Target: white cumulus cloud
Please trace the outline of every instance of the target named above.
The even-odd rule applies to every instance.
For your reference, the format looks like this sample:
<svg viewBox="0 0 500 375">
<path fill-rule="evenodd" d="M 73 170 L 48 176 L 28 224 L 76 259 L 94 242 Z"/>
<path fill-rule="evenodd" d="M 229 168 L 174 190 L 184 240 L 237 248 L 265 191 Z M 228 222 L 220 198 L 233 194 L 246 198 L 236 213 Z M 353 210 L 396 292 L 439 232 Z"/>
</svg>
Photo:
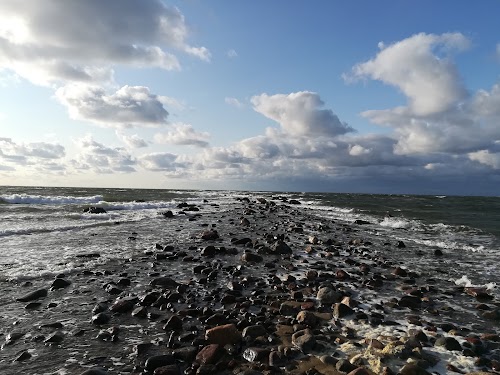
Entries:
<svg viewBox="0 0 500 375">
<path fill-rule="evenodd" d="M 172 130 L 165 133 L 157 133 L 154 138 L 157 143 L 164 144 L 186 145 L 190 145 L 200 147 L 206 147 L 209 145 L 208 140 L 210 137 L 209 133 L 203 132 L 198 132 L 189 124 L 180 123 L 176 123 L 171 125 Z"/>
<path fill-rule="evenodd" d="M 450 52 L 454 50 L 460 51 L 468 48 L 470 41 L 463 35 L 459 33 L 448 33 L 440 35 L 420 33 L 387 46 L 380 44 L 380 51 L 375 58 L 363 63 L 358 64 L 353 67 L 351 75 L 345 77 L 356 79 L 368 77 L 399 88 L 408 97 L 409 106 L 415 115 L 428 115 L 444 111 L 466 97 L 467 93 L 461 81 L 456 68 L 449 56 Z"/>
<path fill-rule="evenodd" d="M 254 110 L 271 119 L 279 123 L 283 132 L 292 136 L 337 136 L 354 130 L 345 123 L 341 122 L 331 109 L 321 109 L 325 105 L 317 93 L 303 91 L 289 94 L 279 94 L 273 95 L 263 94 L 252 97 L 251 101 L 254 106 Z"/>
<path fill-rule="evenodd" d="M 151 93 L 147 87 L 139 86 L 123 86 L 114 93 L 109 94 L 101 87 L 78 84 L 71 84 L 57 89 L 55 96 L 59 102 L 66 106 L 71 118 L 107 126 L 120 128 L 130 126 L 142 127 L 157 126 L 165 124 L 168 114 L 162 103 L 161 97 Z"/>
</svg>

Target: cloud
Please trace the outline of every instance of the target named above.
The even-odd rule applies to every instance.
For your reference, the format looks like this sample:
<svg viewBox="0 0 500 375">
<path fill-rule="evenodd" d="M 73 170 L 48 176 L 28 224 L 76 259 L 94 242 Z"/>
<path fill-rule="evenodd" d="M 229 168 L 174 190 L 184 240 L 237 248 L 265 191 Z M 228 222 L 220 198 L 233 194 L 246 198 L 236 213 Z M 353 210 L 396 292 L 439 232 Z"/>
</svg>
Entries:
<svg viewBox="0 0 500 375">
<path fill-rule="evenodd" d="M 179 168 L 184 167 L 184 164 L 176 162 L 178 156 L 174 154 L 165 152 L 161 152 L 159 153 L 152 153 L 143 155 L 139 158 L 139 162 L 142 167 L 150 171 L 174 172 Z"/>
<path fill-rule="evenodd" d="M 209 145 L 208 140 L 210 137 L 209 133 L 203 132 L 196 132 L 192 126 L 193 125 L 181 123 L 171 125 L 172 130 L 166 133 L 160 133 L 156 134 L 154 138 L 157 143 L 164 144 L 186 145 L 190 145 L 200 147 L 206 147 Z"/>
<path fill-rule="evenodd" d="M 55 96 L 60 103 L 67 107 L 70 117 L 73 119 L 85 121 L 105 126 L 122 128 L 127 126 L 146 127 L 165 125 L 168 113 L 163 106 L 161 97 L 151 93 L 147 87 L 141 86 L 123 86 L 114 93 L 108 95 L 102 87 L 77 84 L 72 84 L 57 89 Z"/>
<path fill-rule="evenodd" d="M 0 157 L 10 161 L 23 163 L 33 159 L 59 159 L 65 157 L 65 149 L 63 145 L 42 142 L 26 143 L 16 143 L 10 138 L 0 138 Z"/>
<path fill-rule="evenodd" d="M 264 94 L 252 97 L 251 101 L 254 106 L 254 110 L 271 119 L 279 123 L 283 132 L 292 136 L 327 136 L 332 137 L 353 131 L 353 129 L 345 123 L 341 122 L 337 116 L 329 109 L 321 109 L 324 104 L 319 95 L 312 92 L 303 91 L 292 93 L 287 95 L 283 94 L 270 95 Z"/>
<path fill-rule="evenodd" d="M 475 161 L 490 167 L 497 170 L 500 169 L 500 153 L 490 153 L 490 151 L 486 150 L 482 150 L 480 151 L 474 152 L 469 154 L 469 156 L 470 160 Z"/>
<path fill-rule="evenodd" d="M 243 103 L 241 103 L 238 99 L 230 97 L 226 97 L 225 99 L 225 103 L 231 106 L 238 108 L 242 108 L 244 107 Z"/>
<path fill-rule="evenodd" d="M 187 41 L 190 33 L 183 15 L 177 8 L 165 5 L 161 0 L 151 0 L 146 2 L 139 0 L 87 0 L 83 2 L 45 0 L 29 2 L 20 7 L 16 0 L 4 0 L 0 4 L 0 67 L 13 71 L 36 84 L 48 85 L 58 81 L 101 82 L 112 78 L 112 65 L 122 65 L 136 67 L 156 67 L 168 70 L 180 69 L 180 63 L 172 51 L 185 53 L 206 61 L 210 61 L 210 53 L 206 47 L 191 46 Z"/>
<path fill-rule="evenodd" d="M 118 138 L 130 148 L 141 148 L 148 147 L 148 143 L 143 139 L 136 134 L 132 135 L 129 136 L 124 134 L 119 131 L 115 131 Z"/>
<path fill-rule="evenodd" d="M 453 50 L 463 51 L 469 47 L 470 41 L 463 35 L 459 33 L 448 33 L 440 35 L 421 33 L 387 46 L 380 44 L 380 51 L 376 57 L 366 62 L 355 65 L 350 75 L 346 75 L 345 79 L 358 79 L 367 77 L 397 87 L 408 97 L 409 107 L 414 114 L 424 116 L 445 111 L 467 97 L 467 92 L 461 81 L 456 68 L 449 56 Z"/>
<path fill-rule="evenodd" d="M 90 134 L 75 141 L 76 145 L 80 148 L 80 153 L 73 159 L 70 162 L 73 168 L 78 171 L 83 171 L 90 170 L 96 173 L 103 174 L 107 174 L 115 172 L 121 172 L 128 173 L 137 171 L 134 167 L 137 163 L 137 160 L 123 148 L 116 148 L 105 146 L 105 145 L 94 140 Z"/>
<path fill-rule="evenodd" d="M 226 54 L 229 58 L 234 58 L 238 57 L 238 56 L 237 52 L 233 49 L 231 49 L 227 51 Z"/>
</svg>

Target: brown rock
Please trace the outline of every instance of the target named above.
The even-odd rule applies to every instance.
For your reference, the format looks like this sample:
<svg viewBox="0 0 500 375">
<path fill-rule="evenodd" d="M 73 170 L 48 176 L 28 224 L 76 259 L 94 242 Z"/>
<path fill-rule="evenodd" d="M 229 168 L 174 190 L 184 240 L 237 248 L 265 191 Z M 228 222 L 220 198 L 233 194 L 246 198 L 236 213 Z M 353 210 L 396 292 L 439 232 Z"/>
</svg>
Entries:
<svg viewBox="0 0 500 375">
<path fill-rule="evenodd" d="M 315 314 L 309 311 L 301 311 L 297 314 L 296 318 L 299 323 L 302 324 L 306 325 L 310 327 L 314 327 L 318 324 L 318 319 Z"/>
<path fill-rule="evenodd" d="M 236 344 L 240 342 L 243 337 L 234 324 L 227 324 L 225 325 L 217 326 L 206 331 L 205 338 L 209 343 L 214 344 L 218 344 L 223 346 L 229 344 Z"/>
<path fill-rule="evenodd" d="M 217 344 L 211 344 L 202 348 L 198 353 L 196 357 L 196 362 L 201 365 L 214 364 L 224 355 L 224 351 L 223 347 Z"/>
</svg>

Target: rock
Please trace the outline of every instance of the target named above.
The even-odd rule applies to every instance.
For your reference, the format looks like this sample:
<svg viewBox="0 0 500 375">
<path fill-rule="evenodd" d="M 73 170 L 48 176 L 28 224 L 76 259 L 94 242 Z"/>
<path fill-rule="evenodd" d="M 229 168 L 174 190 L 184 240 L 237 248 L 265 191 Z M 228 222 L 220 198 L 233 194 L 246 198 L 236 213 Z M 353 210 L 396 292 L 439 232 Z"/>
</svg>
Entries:
<svg viewBox="0 0 500 375">
<path fill-rule="evenodd" d="M 253 325 L 251 326 L 245 327 L 242 332 L 242 337 L 247 338 L 245 337 L 255 338 L 257 337 L 266 335 L 267 331 L 265 327 L 261 325 Z"/>
<path fill-rule="evenodd" d="M 146 318 L 148 314 L 146 307 L 142 306 L 135 308 L 131 313 L 132 316 L 139 318 Z"/>
<path fill-rule="evenodd" d="M 176 315 L 172 315 L 163 327 L 164 330 L 169 331 L 175 331 L 177 332 L 182 331 L 183 327 L 183 323 L 181 319 Z"/>
<path fill-rule="evenodd" d="M 268 363 L 268 360 L 270 352 L 268 349 L 253 347 L 249 348 L 247 348 L 243 353 L 243 358 L 249 362 L 264 362 Z"/>
<path fill-rule="evenodd" d="M 96 214 L 104 214 L 108 212 L 103 208 L 101 207 L 91 206 L 86 208 L 82 211 L 85 213 Z"/>
<path fill-rule="evenodd" d="M 334 305 L 333 312 L 334 317 L 338 318 L 342 318 L 346 316 L 350 315 L 354 313 L 353 309 L 352 309 L 348 306 L 342 303 L 337 303 Z"/>
<path fill-rule="evenodd" d="M 292 249 L 284 242 L 280 240 L 278 240 L 274 245 L 273 243 L 272 249 L 271 249 L 273 253 L 278 254 L 292 254 Z"/>
<path fill-rule="evenodd" d="M 39 289 L 24 295 L 18 298 L 17 297 L 17 301 L 22 302 L 27 302 L 35 300 L 46 297 L 48 294 L 48 290 L 44 288 L 40 288 L 42 289 Z"/>
<path fill-rule="evenodd" d="M 169 210 L 168 211 L 162 212 L 162 215 L 166 218 L 173 218 L 174 216 L 173 212 Z"/>
<path fill-rule="evenodd" d="M 23 332 L 19 332 L 13 331 L 8 334 L 5 339 L 5 345 L 10 345 L 14 344 L 17 340 L 24 336 L 26 334 Z"/>
<path fill-rule="evenodd" d="M 71 282 L 62 278 L 56 278 L 52 283 L 50 288 L 51 290 L 55 290 L 65 288 L 72 284 L 71 283 Z"/>
<path fill-rule="evenodd" d="M 215 240 L 219 238 L 220 237 L 217 231 L 213 229 L 210 230 L 204 231 L 200 234 L 200 235 L 203 240 Z"/>
<path fill-rule="evenodd" d="M 336 364 L 335 366 L 337 370 L 345 373 L 349 373 L 357 369 L 357 366 L 352 364 L 348 360 L 344 359 L 340 359 Z"/>
<path fill-rule="evenodd" d="M 285 355 L 279 352 L 275 351 L 271 351 L 269 355 L 269 366 L 274 367 L 282 367 L 286 366 L 289 362 Z"/>
<path fill-rule="evenodd" d="M 196 362 L 201 365 L 214 364 L 224 355 L 225 351 L 221 345 L 215 344 L 211 344 L 204 347 L 200 350 L 196 356 Z"/>
<path fill-rule="evenodd" d="M 22 352 L 14 359 L 15 362 L 19 362 L 27 360 L 31 358 L 33 356 L 26 350 Z"/>
<path fill-rule="evenodd" d="M 456 351 L 460 351 L 462 350 L 462 346 L 460 344 L 455 338 L 451 337 L 441 337 L 436 340 L 436 341 L 434 345 L 437 346 L 441 346 L 446 348 L 447 350 L 451 351 L 458 350 Z"/>
<path fill-rule="evenodd" d="M 64 337 L 62 333 L 60 332 L 54 332 L 54 333 L 48 336 L 44 341 L 46 343 L 58 344 L 59 343 L 63 341 Z"/>
<path fill-rule="evenodd" d="M 336 291 L 329 287 L 321 287 L 318 291 L 316 297 L 319 302 L 323 305 L 330 305 L 339 301 L 342 297 L 342 293 Z"/>
<path fill-rule="evenodd" d="M 348 375 L 372 375 L 373 373 L 362 367 L 359 367 L 354 370 L 348 373 Z"/>
<path fill-rule="evenodd" d="M 91 321 L 93 324 L 100 325 L 105 324 L 109 322 L 111 318 L 110 315 L 107 314 L 103 312 L 101 312 L 97 314 L 92 316 Z"/>
<path fill-rule="evenodd" d="M 357 218 L 354 222 L 354 224 L 363 225 L 370 224 L 370 222 L 364 220 L 358 219 Z"/>
<path fill-rule="evenodd" d="M 400 240 L 400 242 L 399 240 L 396 246 L 398 248 L 406 248 L 406 246 L 404 242 Z"/>
<path fill-rule="evenodd" d="M 207 330 L 205 335 L 205 339 L 212 344 L 218 344 L 223 346 L 229 344 L 236 344 L 240 342 L 243 337 L 234 324 L 225 324 Z"/>
<path fill-rule="evenodd" d="M 318 318 L 317 317 L 314 313 L 307 311 L 301 311 L 296 315 L 296 320 L 301 324 L 303 324 L 312 328 L 316 326 L 318 322 Z"/>
<path fill-rule="evenodd" d="M 295 205 L 300 205 L 301 203 L 300 201 L 293 199 L 287 201 L 289 202 L 287 203 Z"/>
<path fill-rule="evenodd" d="M 153 371 L 160 367 L 171 365 L 174 365 L 176 361 L 172 354 L 166 354 L 164 355 L 158 355 L 150 357 L 146 360 L 145 365 L 145 369 L 149 371 Z"/>
<path fill-rule="evenodd" d="M 159 286 L 167 288 L 175 288 L 180 284 L 173 279 L 169 277 L 163 276 L 165 277 L 158 277 L 153 279 L 150 283 L 150 285 L 155 286 Z"/>
<path fill-rule="evenodd" d="M 403 307 L 407 307 L 411 309 L 416 309 L 420 308 L 421 304 L 421 299 L 417 297 L 409 295 L 406 295 L 401 298 L 398 302 L 398 306 Z"/>
<path fill-rule="evenodd" d="M 280 306 L 279 313 L 284 316 L 296 316 L 300 310 L 301 309 L 299 304 L 289 301 L 284 301 Z"/>
<path fill-rule="evenodd" d="M 201 251 L 201 255 L 205 257 L 213 257 L 215 256 L 217 251 L 215 247 L 211 245 L 206 247 Z"/>
<path fill-rule="evenodd" d="M 243 262 L 254 263 L 258 263 L 263 261 L 263 257 L 257 254 L 249 252 L 245 252 L 241 257 L 241 259 Z"/>
<path fill-rule="evenodd" d="M 313 349 L 316 344 L 316 340 L 312 333 L 309 329 L 304 329 L 306 330 L 302 330 L 295 332 L 292 336 L 292 344 L 294 345 L 300 350 L 304 353 L 308 353 L 309 352 Z"/>
<path fill-rule="evenodd" d="M 137 302 L 138 302 L 138 298 L 136 297 L 125 297 L 123 298 L 118 298 L 113 304 L 110 308 L 110 310 L 114 313 L 125 313 L 131 311 L 134 307 Z"/>
<path fill-rule="evenodd" d="M 154 370 L 153 375 L 181 375 L 181 372 L 178 366 L 176 365 L 169 365 L 165 366 L 159 367 Z"/>
<path fill-rule="evenodd" d="M 404 366 L 400 370 L 398 374 L 403 375 L 431 375 L 429 372 L 413 363 L 409 363 Z"/>
</svg>

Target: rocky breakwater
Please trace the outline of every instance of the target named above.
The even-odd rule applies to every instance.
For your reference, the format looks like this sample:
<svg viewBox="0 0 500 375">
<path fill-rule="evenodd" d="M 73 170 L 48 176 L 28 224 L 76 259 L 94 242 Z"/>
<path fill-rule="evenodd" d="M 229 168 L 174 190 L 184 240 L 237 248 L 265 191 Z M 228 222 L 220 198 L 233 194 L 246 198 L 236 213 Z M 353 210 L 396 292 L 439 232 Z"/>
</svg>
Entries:
<svg viewBox="0 0 500 375">
<path fill-rule="evenodd" d="M 169 213 L 153 232 L 157 239 L 154 243 L 142 240 L 141 228 L 120 226 L 120 230 L 130 230 L 137 253 L 133 258 L 111 260 L 92 269 L 83 267 L 69 275 L 57 275 L 53 280 L 43 279 L 24 284 L 4 283 L 4 290 L 13 295 L 7 303 L 10 316 L 1 329 L 4 340 L 0 354 L 0 373 L 5 374 L 170 374 L 367 374 L 494 373 L 500 371 L 499 303 L 484 289 L 460 288 L 415 269 L 390 255 L 403 247 L 400 242 L 392 244 L 383 239 L 368 240 L 358 225 L 339 224 L 312 215 L 295 200 L 291 202 L 281 196 L 270 199 L 241 198 L 234 204 L 204 212 L 203 207 L 189 208 L 195 215 L 185 211 Z M 460 314 L 453 315 L 461 305 Z"/>
</svg>

